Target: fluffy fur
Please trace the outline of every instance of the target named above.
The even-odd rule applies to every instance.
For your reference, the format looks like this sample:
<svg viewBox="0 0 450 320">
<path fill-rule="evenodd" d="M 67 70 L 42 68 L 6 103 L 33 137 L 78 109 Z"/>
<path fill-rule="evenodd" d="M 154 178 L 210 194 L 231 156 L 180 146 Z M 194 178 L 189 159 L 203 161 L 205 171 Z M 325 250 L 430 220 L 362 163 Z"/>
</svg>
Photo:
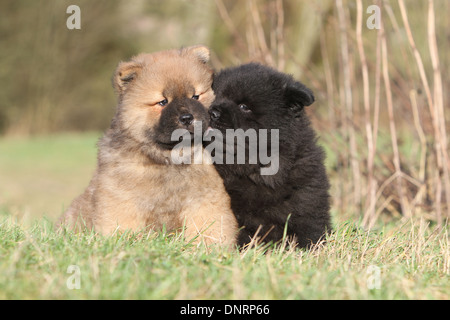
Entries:
<svg viewBox="0 0 450 320">
<path fill-rule="evenodd" d="M 294 80 L 291 76 L 278 72 L 272 68 L 253 63 L 226 69 L 217 74 L 214 79 L 213 86 L 216 98 L 210 108 L 211 121 L 210 126 L 221 131 L 225 137 L 225 129 L 279 129 L 279 171 L 274 175 L 260 175 L 261 164 L 216 164 L 215 166 L 223 179 L 225 187 L 231 198 L 231 206 L 241 229 L 237 241 L 241 245 L 248 244 L 255 235 L 265 241 L 278 241 L 282 239 L 284 230 L 287 224 L 287 235 L 295 238 L 300 247 L 306 247 L 316 242 L 330 229 L 329 202 L 329 184 L 324 165 L 324 152 L 316 143 L 316 137 L 303 107 L 311 105 L 314 101 L 313 93 L 301 83 Z M 233 145 L 235 141 L 224 141 Z"/>
<path fill-rule="evenodd" d="M 223 186 L 221 179 L 211 164 L 174 165 L 171 159 L 171 151 L 177 142 L 171 141 L 172 132 L 177 129 L 186 129 L 192 133 L 194 121 L 208 122 L 208 109 L 215 96 L 211 88 L 212 70 L 208 66 L 209 50 L 201 45 L 178 50 L 172 50 L 148 54 L 140 54 L 129 61 L 120 63 L 113 77 L 113 85 L 118 97 L 117 111 L 110 127 L 98 144 L 98 166 L 90 184 L 82 195 L 75 199 L 60 222 L 74 229 L 91 228 L 102 234 L 110 234 L 118 230 L 140 230 L 146 229 L 161 230 L 164 226 L 169 232 L 186 226 L 185 233 L 188 240 L 196 236 L 198 241 L 231 245 L 236 242 L 237 222 L 230 208 L 230 199 Z"/>
</svg>

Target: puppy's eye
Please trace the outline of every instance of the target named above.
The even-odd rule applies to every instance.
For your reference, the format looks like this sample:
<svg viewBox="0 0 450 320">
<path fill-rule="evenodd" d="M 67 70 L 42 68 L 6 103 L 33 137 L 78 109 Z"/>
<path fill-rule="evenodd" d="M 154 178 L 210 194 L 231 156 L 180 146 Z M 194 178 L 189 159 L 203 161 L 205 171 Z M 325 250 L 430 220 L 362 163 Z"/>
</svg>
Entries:
<svg viewBox="0 0 450 320">
<path fill-rule="evenodd" d="M 167 105 L 168 101 L 167 99 L 163 99 L 165 100 L 160 100 L 162 101 L 158 102 L 159 105 L 164 107 L 165 106 Z"/>
<path fill-rule="evenodd" d="M 192 99 L 197 100 L 199 100 L 200 95 L 194 95 L 193 94 Z"/>
<path fill-rule="evenodd" d="M 239 107 L 242 112 L 247 112 L 245 113 L 250 112 L 251 112 L 250 108 L 246 105 L 244 104 L 240 104 Z"/>
</svg>

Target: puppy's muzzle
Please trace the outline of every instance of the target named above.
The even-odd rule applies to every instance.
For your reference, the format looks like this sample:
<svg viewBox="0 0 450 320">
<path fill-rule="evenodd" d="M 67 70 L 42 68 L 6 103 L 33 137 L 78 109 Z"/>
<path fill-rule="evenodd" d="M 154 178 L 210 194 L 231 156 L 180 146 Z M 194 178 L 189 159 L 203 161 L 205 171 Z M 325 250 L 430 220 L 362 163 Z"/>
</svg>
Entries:
<svg viewBox="0 0 450 320">
<path fill-rule="evenodd" d="M 222 113 L 218 110 L 214 108 L 212 109 L 210 109 L 209 112 L 211 120 L 216 121 L 220 118 L 221 114 Z"/>
<path fill-rule="evenodd" d="M 194 120 L 194 116 L 192 114 L 188 113 L 184 114 L 183 114 L 179 117 L 179 121 L 182 125 L 187 126 L 188 126 L 192 124 Z"/>
</svg>

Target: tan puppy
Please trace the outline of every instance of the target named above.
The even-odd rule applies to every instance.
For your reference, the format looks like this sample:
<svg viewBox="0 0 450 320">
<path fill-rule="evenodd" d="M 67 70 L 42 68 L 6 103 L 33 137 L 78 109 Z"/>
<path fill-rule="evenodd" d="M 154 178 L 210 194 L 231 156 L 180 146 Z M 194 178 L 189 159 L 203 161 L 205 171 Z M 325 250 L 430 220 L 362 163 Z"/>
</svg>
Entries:
<svg viewBox="0 0 450 320">
<path fill-rule="evenodd" d="M 171 157 L 172 149 L 179 141 L 171 141 L 172 132 L 177 129 L 184 129 L 194 133 L 194 121 L 203 121 L 203 132 L 209 119 L 207 109 L 215 98 L 211 88 L 213 71 L 207 65 L 210 54 L 208 48 L 200 45 L 179 50 L 164 51 L 151 54 L 140 54 L 129 61 L 120 63 L 113 77 L 113 84 L 118 97 L 118 107 L 110 127 L 98 144 L 98 166 L 93 178 L 84 193 L 75 199 L 63 217 L 61 223 L 78 230 L 85 227 L 94 229 L 101 234 L 111 234 L 117 230 L 140 230 L 147 229 L 160 230 L 164 227 L 169 231 L 184 227 L 187 241 L 197 236 L 196 241 L 229 245 L 236 243 L 237 222 L 230 208 L 230 200 L 222 181 L 212 164 L 174 164 Z"/>
</svg>

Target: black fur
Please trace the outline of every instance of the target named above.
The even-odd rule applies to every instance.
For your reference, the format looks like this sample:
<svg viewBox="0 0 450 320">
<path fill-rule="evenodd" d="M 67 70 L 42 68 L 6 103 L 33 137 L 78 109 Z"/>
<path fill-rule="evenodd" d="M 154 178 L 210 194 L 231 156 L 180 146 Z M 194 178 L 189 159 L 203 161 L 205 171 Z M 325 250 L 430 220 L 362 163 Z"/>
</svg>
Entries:
<svg viewBox="0 0 450 320">
<path fill-rule="evenodd" d="M 225 138 L 225 129 L 279 129 L 279 171 L 274 175 L 260 175 L 261 164 L 214 164 L 223 179 L 226 188 L 231 198 L 231 205 L 241 228 L 238 241 L 241 246 L 247 244 L 261 226 L 258 236 L 262 237 L 268 233 L 263 242 L 276 242 L 282 239 L 284 230 L 287 222 L 287 235 L 295 236 L 300 247 L 306 247 L 318 241 L 325 233 L 331 229 L 329 211 L 329 184 L 324 164 L 324 151 L 316 143 L 317 138 L 303 107 L 314 103 L 313 93 L 301 83 L 296 81 L 290 76 L 256 63 L 252 63 L 237 67 L 226 69 L 216 75 L 213 84 L 216 100 L 210 107 L 211 127 L 220 130 Z"/>
</svg>

